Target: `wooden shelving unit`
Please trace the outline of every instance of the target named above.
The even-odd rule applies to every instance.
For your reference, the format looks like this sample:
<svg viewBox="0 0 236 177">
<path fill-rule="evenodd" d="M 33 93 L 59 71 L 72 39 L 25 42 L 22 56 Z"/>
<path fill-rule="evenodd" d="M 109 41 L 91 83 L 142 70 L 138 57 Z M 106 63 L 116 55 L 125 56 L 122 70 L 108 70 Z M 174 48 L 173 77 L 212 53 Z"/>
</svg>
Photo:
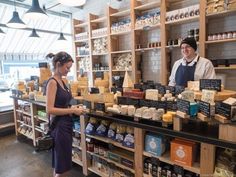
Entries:
<svg viewBox="0 0 236 177">
<path fill-rule="evenodd" d="M 208 41 L 204 42 L 207 44 L 211 44 L 224 43 L 232 42 L 236 42 L 236 38 L 234 38 L 230 39 L 218 40 Z"/>
</svg>

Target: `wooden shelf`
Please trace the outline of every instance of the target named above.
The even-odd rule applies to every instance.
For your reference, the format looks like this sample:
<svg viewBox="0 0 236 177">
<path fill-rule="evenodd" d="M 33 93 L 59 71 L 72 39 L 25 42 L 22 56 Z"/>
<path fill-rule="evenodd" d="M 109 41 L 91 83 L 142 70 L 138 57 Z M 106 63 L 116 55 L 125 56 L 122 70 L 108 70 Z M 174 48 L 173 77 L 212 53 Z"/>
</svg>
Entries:
<svg viewBox="0 0 236 177">
<path fill-rule="evenodd" d="M 81 166 L 83 166 L 83 165 L 82 161 L 81 161 L 77 159 L 72 157 L 72 161 L 77 164 Z"/>
<path fill-rule="evenodd" d="M 95 39 L 104 38 L 108 36 L 108 34 L 105 35 L 97 36 L 91 38 L 91 39 Z"/>
<path fill-rule="evenodd" d="M 174 164 L 178 165 L 178 164 L 170 160 L 170 155 L 169 153 L 165 153 L 165 154 L 161 156 L 157 156 L 153 155 L 150 153 L 144 151 L 143 154 L 144 156 L 149 157 L 153 157 L 157 158 L 161 161 L 172 165 L 176 165 Z M 198 163 L 194 163 L 193 167 L 188 166 L 180 165 L 181 166 L 185 169 L 192 172 L 199 174 L 200 174 L 200 164 Z"/>
<path fill-rule="evenodd" d="M 95 53 L 91 55 L 93 56 L 101 56 L 108 55 L 108 53 L 99 53 L 95 54 Z"/>
<path fill-rule="evenodd" d="M 156 24 L 154 25 L 146 26 L 140 27 L 133 29 L 136 31 L 147 31 L 161 27 L 160 26 L 160 24 Z"/>
<path fill-rule="evenodd" d="M 236 66 L 231 66 L 233 67 L 214 67 L 216 71 L 217 70 L 236 70 Z"/>
<path fill-rule="evenodd" d="M 80 28 L 87 27 L 89 23 L 87 22 L 79 24 L 78 24 L 73 27 L 77 28 Z"/>
<path fill-rule="evenodd" d="M 76 40 L 73 42 L 77 43 L 81 43 L 88 42 L 89 39 L 83 39 L 81 40 Z"/>
<path fill-rule="evenodd" d="M 77 55 L 76 58 L 90 57 L 89 56 L 91 55 Z"/>
<path fill-rule="evenodd" d="M 14 122 L 10 122 L 10 123 L 1 124 L 0 126 L 0 130 L 3 129 L 13 127 L 15 126 L 15 123 Z"/>
<path fill-rule="evenodd" d="M 42 133 L 47 134 L 47 132 L 44 132 L 39 126 L 35 126 L 35 130 Z"/>
<path fill-rule="evenodd" d="M 121 51 L 112 51 L 111 54 L 115 54 L 126 53 L 131 53 L 131 50 L 123 50 Z"/>
<path fill-rule="evenodd" d="M 125 10 L 121 11 L 111 14 L 110 16 L 113 17 L 122 17 L 130 15 L 130 9 Z"/>
<path fill-rule="evenodd" d="M 209 14 L 206 14 L 206 15 L 207 18 L 220 17 L 218 16 L 223 17 L 228 16 L 230 14 L 236 13 L 236 9 L 232 9 L 234 10 L 228 10 L 220 12 L 213 13 Z"/>
<path fill-rule="evenodd" d="M 123 146 L 121 146 L 123 145 L 119 143 L 108 138 L 96 136 L 86 134 L 87 137 L 95 139 L 106 143 L 111 144 L 115 146 L 129 151 L 134 152 L 134 149 Z"/>
<path fill-rule="evenodd" d="M 112 72 L 124 72 L 129 71 L 127 72 L 132 72 L 132 70 L 112 70 Z"/>
<path fill-rule="evenodd" d="M 23 133 L 19 131 L 17 132 L 20 133 L 20 134 L 25 136 L 30 139 L 33 140 L 33 137 Z"/>
<path fill-rule="evenodd" d="M 204 43 L 209 44 L 214 44 L 221 43 L 232 42 L 236 42 L 236 38 L 234 38 L 230 39 L 218 40 L 216 40 L 212 41 L 214 40 L 210 41 L 207 41 Z"/>
<path fill-rule="evenodd" d="M 109 34 L 112 36 L 125 35 L 132 33 L 131 32 L 131 30 L 122 32 L 114 33 Z"/>
<path fill-rule="evenodd" d="M 35 119 L 38 119 L 42 121 L 49 122 L 48 118 L 46 117 L 42 117 L 38 115 L 34 116 Z"/>
<path fill-rule="evenodd" d="M 144 10 L 154 9 L 160 7 L 160 2 L 158 2 L 155 0 L 152 2 L 150 2 L 136 7 L 133 9 L 137 10 L 146 11 Z"/>
<path fill-rule="evenodd" d="M 73 142 L 72 147 L 79 148 L 77 149 L 82 150 L 82 148 L 81 147 L 76 145 L 75 145 Z"/>
<path fill-rule="evenodd" d="M 109 70 L 94 70 L 91 72 L 109 72 Z"/>
<path fill-rule="evenodd" d="M 17 122 L 21 124 L 30 128 L 32 128 L 32 125 L 29 125 L 23 122 L 24 121 L 17 120 Z"/>
<path fill-rule="evenodd" d="M 167 25 L 177 25 L 186 23 L 193 22 L 199 20 L 199 16 L 192 16 L 194 17 L 185 18 L 177 20 L 166 22 L 164 23 Z"/>
<path fill-rule="evenodd" d="M 81 134 L 81 132 L 77 130 L 73 129 L 73 133 L 74 132 Z"/>
<path fill-rule="evenodd" d="M 109 175 L 101 172 L 101 171 L 98 170 L 94 167 L 88 167 L 88 170 L 98 175 L 98 176 L 105 177 L 109 177 Z"/>
<path fill-rule="evenodd" d="M 142 52 L 154 50 L 154 51 L 158 49 L 161 49 L 161 47 L 156 47 L 152 48 L 145 48 L 135 49 L 136 52 Z"/>
<path fill-rule="evenodd" d="M 108 19 L 107 18 L 105 15 L 104 17 L 96 18 L 98 19 L 91 20 L 91 23 L 99 23 L 104 22 Z"/>
<path fill-rule="evenodd" d="M 110 163 L 112 163 L 116 165 L 116 166 L 121 168 L 124 169 L 125 169 L 133 173 L 134 174 L 135 173 L 134 169 L 132 169 L 121 164 L 109 159 L 102 156 L 94 153 L 92 152 L 87 151 L 87 153 L 88 153 L 93 156 L 95 156 L 104 160 Z"/>
<path fill-rule="evenodd" d="M 31 117 L 31 113 L 27 112 L 17 109 L 16 108 L 16 112 L 18 112 L 28 116 Z"/>
</svg>

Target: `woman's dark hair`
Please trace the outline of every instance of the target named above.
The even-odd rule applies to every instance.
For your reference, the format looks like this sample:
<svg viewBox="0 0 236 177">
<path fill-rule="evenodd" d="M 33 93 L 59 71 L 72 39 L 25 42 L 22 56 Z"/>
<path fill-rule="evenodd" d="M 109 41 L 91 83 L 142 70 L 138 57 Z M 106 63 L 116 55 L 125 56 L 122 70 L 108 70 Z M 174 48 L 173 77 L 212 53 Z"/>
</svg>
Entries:
<svg viewBox="0 0 236 177">
<path fill-rule="evenodd" d="M 71 61 L 72 63 L 74 62 L 72 58 L 68 53 L 64 52 L 59 52 L 56 54 L 50 53 L 45 57 L 48 58 L 52 58 L 52 63 L 55 70 L 56 66 L 56 63 L 59 62 L 60 66 L 64 65 L 66 63 Z"/>
</svg>

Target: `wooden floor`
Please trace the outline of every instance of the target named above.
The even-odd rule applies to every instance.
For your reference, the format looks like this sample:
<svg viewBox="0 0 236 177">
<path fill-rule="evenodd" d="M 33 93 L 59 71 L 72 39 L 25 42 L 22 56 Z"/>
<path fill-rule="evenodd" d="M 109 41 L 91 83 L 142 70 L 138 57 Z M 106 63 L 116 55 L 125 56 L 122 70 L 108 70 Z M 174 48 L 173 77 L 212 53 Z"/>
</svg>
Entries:
<svg viewBox="0 0 236 177">
<path fill-rule="evenodd" d="M 32 145 L 32 141 L 22 137 L 15 138 L 17 137 L 13 134 L 0 137 L 0 177 L 52 177 L 51 158 L 51 152 L 42 152 L 36 153 Z M 83 177 L 82 170 L 80 166 L 73 164 L 73 167 L 70 173 L 70 177 Z M 97 177 L 97 175 L 92 174 L 87 177 Z"/>
</svg>

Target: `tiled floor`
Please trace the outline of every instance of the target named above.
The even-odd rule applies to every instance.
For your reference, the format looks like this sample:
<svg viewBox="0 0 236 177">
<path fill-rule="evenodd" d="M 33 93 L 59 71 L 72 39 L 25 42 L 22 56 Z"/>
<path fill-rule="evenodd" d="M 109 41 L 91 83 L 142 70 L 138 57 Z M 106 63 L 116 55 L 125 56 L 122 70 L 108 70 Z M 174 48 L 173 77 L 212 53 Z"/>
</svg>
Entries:
<svg viewBox="0 0 236 177">
<path fill-rule="evenodd" d="M 35 153 L 33 145 L 31 140 L 28 140 L 23 137 L 18 137 L 18 140 L 14 134 L 4 136 L 0 136 L 0 177 L 52 177 L 51 158 L 51 152 L 43 152 Z M 71 173 L 69 177 L 83 177 L 82 170 L 80 166 L 73 164 L 73 167 L 70 173 Z M 92 174 L 87 177 L 97 177 L 97 175 Z"/>
</svg>

